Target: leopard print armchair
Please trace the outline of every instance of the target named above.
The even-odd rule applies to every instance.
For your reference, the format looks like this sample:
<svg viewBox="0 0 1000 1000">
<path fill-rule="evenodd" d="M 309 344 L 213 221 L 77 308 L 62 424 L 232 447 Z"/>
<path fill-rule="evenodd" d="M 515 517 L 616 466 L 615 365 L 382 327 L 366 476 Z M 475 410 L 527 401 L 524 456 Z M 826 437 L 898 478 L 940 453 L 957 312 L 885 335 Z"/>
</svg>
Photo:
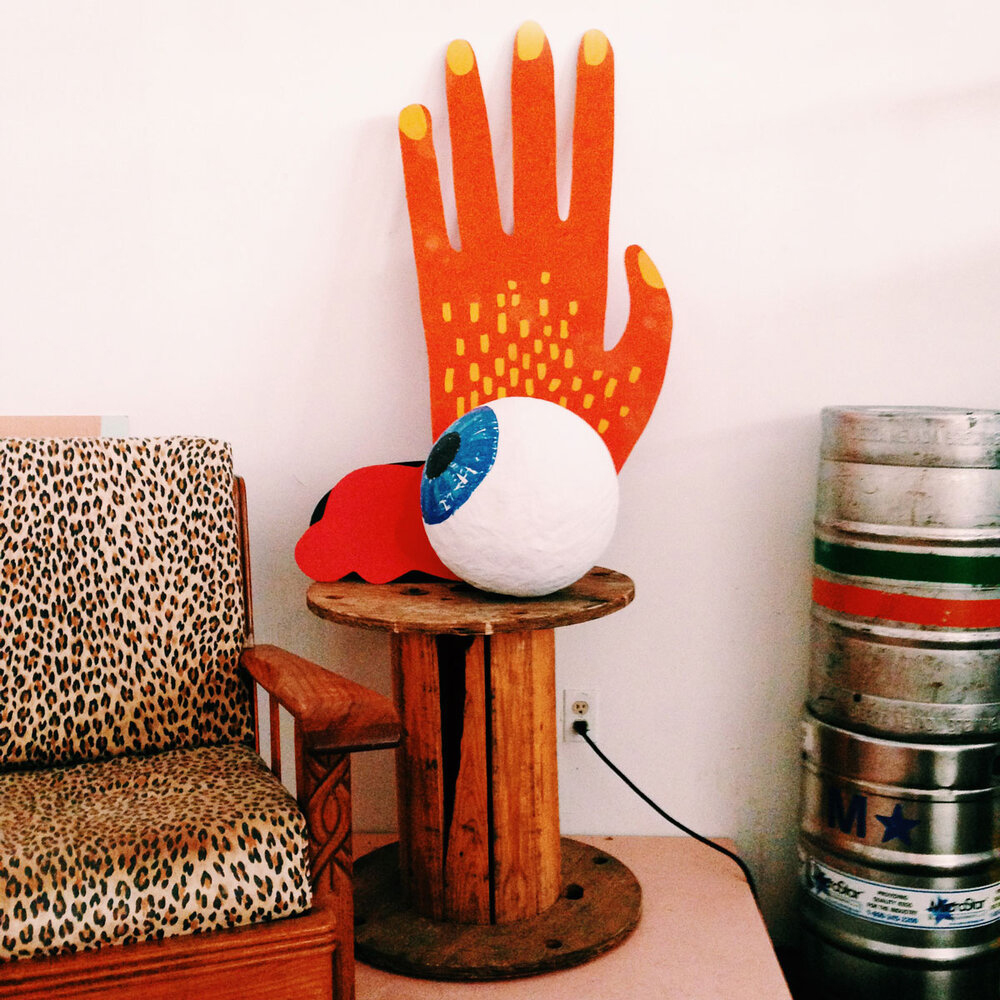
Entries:
<svg viewBox="0 0 1000 1000">
<path fill-rule="evenodd" d="M 0 995 L 13 998 L 206 996 L 218 1000 L 272 996 L 349 999 L 353 992 L 349 755 L 352 750 L 392 746 L 399 741 L 399 723 L 390 701 L 289 652 L 253 644 L 244 496 L 227 444 L 194 438 L 0 438 Z M 297 802 L 279 781 L 278 705 L 295 717 Z M 255 680 L 270 693 L 272 768 L 258 757 Z"/>
</svg>

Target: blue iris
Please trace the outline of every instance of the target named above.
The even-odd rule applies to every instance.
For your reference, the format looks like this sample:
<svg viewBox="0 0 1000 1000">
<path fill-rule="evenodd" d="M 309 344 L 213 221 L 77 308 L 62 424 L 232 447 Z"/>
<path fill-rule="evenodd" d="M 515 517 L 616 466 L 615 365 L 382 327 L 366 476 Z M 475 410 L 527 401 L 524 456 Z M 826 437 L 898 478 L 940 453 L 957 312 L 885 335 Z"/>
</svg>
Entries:
<svg viewBox="0 0 1000 1000">
<path fill-rule="evenodd" d="M 446 520 L 468 500 L 493 466 L 496 458 L 499 434 L 497 417 L 489 406 L 480 406 L 452 423 L 436 442 L 427 459 L 421 481 L 421 509 L 424 523 L 437 524 Z"/>
</svg>

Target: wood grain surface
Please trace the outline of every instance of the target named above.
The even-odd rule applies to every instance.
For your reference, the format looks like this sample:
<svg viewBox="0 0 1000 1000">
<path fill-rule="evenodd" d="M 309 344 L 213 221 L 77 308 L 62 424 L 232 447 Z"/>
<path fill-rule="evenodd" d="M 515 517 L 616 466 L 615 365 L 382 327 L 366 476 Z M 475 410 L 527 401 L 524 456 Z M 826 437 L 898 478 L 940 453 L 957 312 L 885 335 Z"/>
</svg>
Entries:
<svg viewBox="0 0 1000 1000">
<path fill-rule="evenodd" d="M 374 585 L 357 579 L 310 585 L 307 594 L 307 607 L 321 618 L 350 626 L 387 630 L 394 633 L 420 632 L 441 635 L 484 635 L 552 628 L 593 620 L 610 614 L 628 605 L 634 597 L 634 584 L 630 578 L 610 569 L 596 567 L 577 582 L 551 595 L 533 598 L 521 598 L 485 593 L 463 582 L 432 580 Z"/>
</svg>

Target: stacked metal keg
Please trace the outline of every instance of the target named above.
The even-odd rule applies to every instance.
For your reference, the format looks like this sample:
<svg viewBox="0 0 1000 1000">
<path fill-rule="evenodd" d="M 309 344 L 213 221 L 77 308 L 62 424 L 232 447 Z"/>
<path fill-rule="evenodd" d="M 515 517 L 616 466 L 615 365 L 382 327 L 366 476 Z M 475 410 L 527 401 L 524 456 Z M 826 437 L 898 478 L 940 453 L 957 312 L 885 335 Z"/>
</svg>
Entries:
<svg viewBox="0 0 1000 1000">
<path fill-rule="evenodd" d="M 804 725 L 802 818 L 799 850 L 802 868 L 801 905 L 804 958 L 821 996 L 856 1000 L 995 1000 L 1000 994 L 1000 412 L 938 408 L 871 408 L 824 409 L 816 523 L 810 689 Z"/>
</svg>

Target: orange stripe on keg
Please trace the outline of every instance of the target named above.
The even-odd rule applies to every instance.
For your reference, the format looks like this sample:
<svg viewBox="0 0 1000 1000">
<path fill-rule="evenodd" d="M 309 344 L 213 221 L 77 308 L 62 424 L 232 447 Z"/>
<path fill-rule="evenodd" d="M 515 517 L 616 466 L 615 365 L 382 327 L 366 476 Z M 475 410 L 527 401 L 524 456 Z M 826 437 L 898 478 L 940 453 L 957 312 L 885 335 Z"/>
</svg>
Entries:
<svg viewBox="0 0 1000 1000">
<path fill-rule="evenodd" d="M 965 600 L 943 599 L 893 593 L 837 583 L 814 577 L 812 594 L 814 602 L 829 609 L 851 615 L 921 625 L 969 629 L 982 628 L 1000 628 L 1000 600 Z"/>
</svg>

